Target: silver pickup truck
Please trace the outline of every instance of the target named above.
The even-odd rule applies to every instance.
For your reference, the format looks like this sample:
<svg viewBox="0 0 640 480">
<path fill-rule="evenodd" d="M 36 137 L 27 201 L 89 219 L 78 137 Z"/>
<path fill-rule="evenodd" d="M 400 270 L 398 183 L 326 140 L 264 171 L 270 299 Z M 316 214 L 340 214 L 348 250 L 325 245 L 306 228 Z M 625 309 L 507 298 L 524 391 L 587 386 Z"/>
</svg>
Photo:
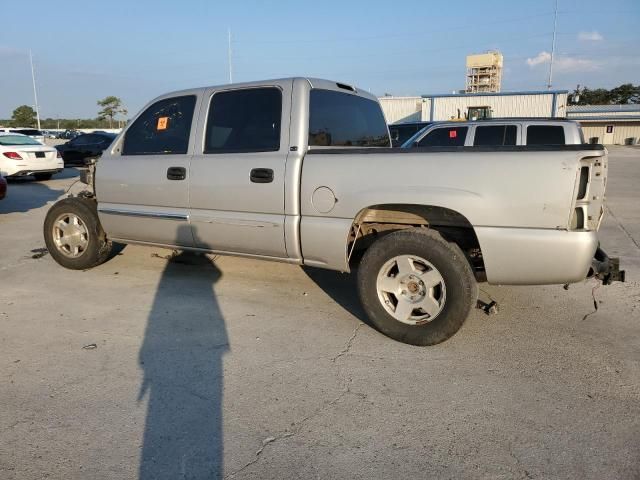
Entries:
<svg viewBox="0 0 640 480">
<path fill-rule="evenodd" d="M 85 176 L 90 187 L 80 195 L 58 201 L 48 212 L 44 226 L 45 241 L 53 259 L 68 269 L 87 269 L 108 260 L 112 242 L 135 243 L 272 260 L 348 272 L 357 265 L 359 298 L 373 326 L 393 339 L 416 345 L 432 345 L 446 340 L 459 329 L 477 302 L 477 282 L 527 285 L 576 283 L 593 274 L 608 282 L 622 277 L 615 264 L 598 247 L 597 231 L 602 218 L 607 169 L 606 149 L 598 145 L 424 149 L 392 150 L 385 118 L 375 97 L 350 85 L 312 78 L 292 78 L 178 91 L 158 97 L 142 109 Z"/>
</svg>

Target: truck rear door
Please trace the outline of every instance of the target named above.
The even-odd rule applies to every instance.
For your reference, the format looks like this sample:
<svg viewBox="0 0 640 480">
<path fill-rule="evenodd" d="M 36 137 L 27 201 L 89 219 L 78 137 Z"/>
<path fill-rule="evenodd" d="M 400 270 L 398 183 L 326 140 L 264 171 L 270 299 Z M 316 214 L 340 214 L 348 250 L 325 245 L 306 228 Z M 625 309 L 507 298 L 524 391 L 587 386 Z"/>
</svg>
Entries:
<svg viewBox="0 0 640 480">
<path fill-rule="evenodd" d="M 190 166 L 190 217 L 196 246 L 216 251 L 278 257 L 286 257 L 284 226 L 285 222 L 284 199 L 286 161 L 289 148 L 289 120 L 291 108 L 292 80 L 285 80 L 257 86 L 231 86 L 227 88 L 213 88 L 206 91 L 201 109 L 198 139 L 200 139 Z"/>
</svg>

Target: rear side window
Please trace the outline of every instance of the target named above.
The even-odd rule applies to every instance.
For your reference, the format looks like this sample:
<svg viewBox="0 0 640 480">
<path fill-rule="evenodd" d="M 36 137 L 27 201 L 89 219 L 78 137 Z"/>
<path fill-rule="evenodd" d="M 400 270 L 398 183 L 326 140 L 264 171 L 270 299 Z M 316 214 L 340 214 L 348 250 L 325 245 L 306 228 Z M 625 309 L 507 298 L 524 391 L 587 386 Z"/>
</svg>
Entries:
<svg viewBox="0 0 640 480">
<path fill-rule="evenodd" d="M 559 125 L 531 125 L 527 127 L 527 145 L 564 145 L 565 141 L 564 128 Z"/>
<path fill-rule="evenodd" d="M 517 130 L 517 126 L 513 125 L 497 125 L 493 126 L 477 126 L 475 132 L 474 145 L 479 146 L 493 146 L 516 145 Z"/>
<path fill-rule="evenodd" d="M 309 146 L 365 147 L 391 147 L 386 121 L 379 105 L 376 101 L 350 94 L 328 90 L 314 89 L 310 92 Z"/>
<path fill-rule="evenodd" d="M 431 131 L 418 142 L 418 147 L 453 147 L 464 146 L 468 127 L 441 127 L 443 128 L 438 128 Z"/>
<path fill-rule="evenodd" d="M 278 151 L 280 147 L 280 139 L 282 108 L 282 94 L 280 90 L 272 87 L 237 90 L 217 93 L 212 96 L 208 117 L 204 152 L 209 153 Z"/>
<path fill-rule="evenodd" d="M 196 96 L 190 95 L 161 100 L 153 104 L 140 115 L 126 132 L 123 144 L 122 155 L 174 154 L 186 154 L 188 150 L 189 139 L 196 100 Z"/>
</svg>

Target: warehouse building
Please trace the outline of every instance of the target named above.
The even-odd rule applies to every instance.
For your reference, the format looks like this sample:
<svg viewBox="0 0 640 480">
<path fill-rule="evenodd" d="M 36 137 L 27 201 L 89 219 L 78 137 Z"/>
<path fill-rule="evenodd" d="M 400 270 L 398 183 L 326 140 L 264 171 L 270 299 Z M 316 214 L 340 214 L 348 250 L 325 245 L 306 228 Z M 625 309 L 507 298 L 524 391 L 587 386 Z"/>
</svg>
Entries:
<svg viewBox="0 0 640 480">
<path fill-rule="evenodd" d="M 614 144 L 640 144 L 640 104 L 632 105 L 604 105 L 570 106 L 567 110 L 567 118 L 581 122 L 585 139 L 591 143 Z"/>
<path fill-rule="evenodd" d="M 474 119 L 504 117 L 566 117 L 568 90 L 546 90 L 541 91 L 506 92 L 498 93 L 425 95 L 417 97 L 397 97 L 387 96 L 379 99 L 385 114 L 388 123 L 395 123 L 417 121 L 442 121 L 467 118 Z"/>
</svg>

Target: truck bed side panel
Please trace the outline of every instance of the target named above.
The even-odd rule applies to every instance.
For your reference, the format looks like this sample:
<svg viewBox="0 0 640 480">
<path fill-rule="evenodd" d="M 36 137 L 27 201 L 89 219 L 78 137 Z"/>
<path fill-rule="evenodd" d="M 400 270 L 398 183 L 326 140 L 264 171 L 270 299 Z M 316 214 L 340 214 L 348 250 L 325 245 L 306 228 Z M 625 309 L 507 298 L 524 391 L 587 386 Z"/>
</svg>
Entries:
<svg viewBox="0 0 640 480">
<path fill-rule="evenodd" d="M 301 238 L 324 235 L 325 243 L 302 243 L 303 257 L 318 265 L 347 271 L 346 246 L 351 223 L 361 210 L 374 205 L 389 204 L 412 204 L 436 206 L 452 209 L 466 217 L 473 226 L 481 244 L 494 241 L 484 241 L 483 232 L 496 232 L 481 228 L 542 231 L 567 231 L 575 194 L 575 185 L 581 157 L 604 155 L 602 151 L 575 150 L 502 152 L 501 151 L 381 153 L 377 154 L 316 152 L 305 157 L 302 176 L 301 195 Z M 324 214 L 313 204 L 314 192 L 323 187 L 330 189 L 336 200 L 332 209 Z M 487 274 L 491 280 L 492 271 L 499 272 L 503 261 L 511 261 L 489 249 L 489 258 L 485 256 Z M 316 218 L 335 219 L 342 227 L 328 232 Z M 517 266 L 511 265 L 514 275 L 523 277 L 524 282 L 532 281 Z M 593 241 L 588 239 L 586 250 L 591 249 Z M 338 235 L 338 239 L 326 238 L 330 235 Z"/>
</svg>

